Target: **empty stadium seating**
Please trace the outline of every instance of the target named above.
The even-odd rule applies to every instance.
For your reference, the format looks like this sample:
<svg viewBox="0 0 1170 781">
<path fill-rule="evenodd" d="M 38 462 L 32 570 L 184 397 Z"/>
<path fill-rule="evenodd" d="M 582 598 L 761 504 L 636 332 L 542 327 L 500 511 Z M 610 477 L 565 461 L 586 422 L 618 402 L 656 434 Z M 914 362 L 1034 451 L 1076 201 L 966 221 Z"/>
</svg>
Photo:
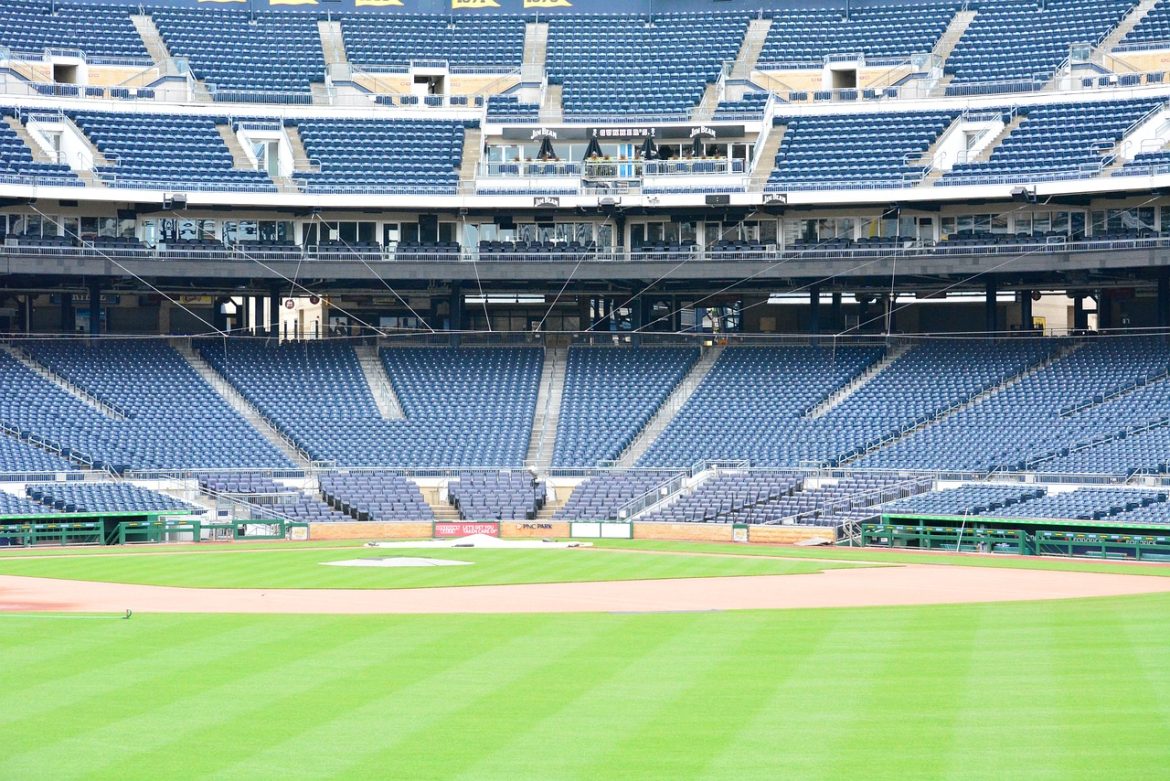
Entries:
<svg viewBox="0 0 1170 781">
<path fill-rule="evenodd" d="M 996 516 L 1006 508 L 1044 496 L 1046 492 L 1040 488 L 1017 485 L 999 484 L 969 485 L 926 493 L 885 504 L 882 508 L 882 513 L 894 515 L 955 516 L 978 515 Z"/>
<path fill-rule="evenodd" d="M 216 129 L 216 119 L 212 117 L 174 114 L 129 114 L 78 112 L 71 117 L 94 144 L 107 158 L 110 164 L 94 168 L 103 179 L 121 186 L 160 186 L 168 183 L 193 188 L 212 189 L 217 188 L 275 191 L 275 186 L 264 172 L 236 170 L 230 152 Z"/>
<path fill-rule="evenodd" d="M 8 517 L 24 515 L 45 514 L 55 512 L 54 508 L 38 501 L 34 501 L 27 498 L 0 491 L 0 517 Z"/>
<path fill-rule="evenodd" d="M 308 156 L 320 163 L 320 171 L 298 174 L 307 182 L 309 191 L 353 190 L 364 191 L 453 193 L 458 183 L 458 171 L 462 157 L 464 130 L 463 123 L 448 121 L 416 120 L 345 120 L 303 119 L 296 122 Z"/>
<path fill-rule="evenodd" d="M 138 10 L 129 6 L 116 5 L 43 2 L 24 0 L 7 0 L 0 8 L 0 45 L 22 52 L 40 52 L 46 49 L 81 51 L 89 58 L 136 58 L 147 60 L 148 54 L 129 16 Z"/>
<path fill-rule="evenodd" d="M 382 472 L 349 472 L 328 474 L 320 478 L 320 489 L 325 502 L 335 509 L 360 521 L 386 521 L 403 520 L 422 521 L 433 520 L 433 512 L 426 503 L 417 485 L 401 475 Z"/>
<path fill-rule="evenodd" d="M 1159 0 L 1145 17 L 1131 30 L 1124 37 L 1118 47 L 1119 52 L 1132 48 L 1137 48 L 1170 40 L 1170 4 L 1163 0 Z"/>
<path fill-rule="evenodd" d="M 760 56 L 760 63 L 796 63 L 821 60 L 827 56 L 861 54 L 868 58 L 908 58 L 912 55 L 930 52 L 961 5 L 956 2 L 931 3 L 853 8 L 847 17 L 843 6 L 832 8 L 780 8 L 772 11 L 772 24 Z"/>
<path fill-rule="evenodd" d="M 300 522 L 342 522 L 355 520 L 352 514 L 340 510 L 322 500 L 320 496 L 311 496 L 302 491 L 279 482 L 267 475 L 243 472 L 204 475 L 199 478 L 200 490 L 213 496 L 222 496 L 250 506 L 250 518 L 256 520 L 280 520 Z M 234 509 L 236 516 L 240 515 L 238 504 Z"/>
<path fill-rule="evenodd" d="M 347 466 L 401 467 L 406 466 L 521 466 L 527 450 L 544 353 L 534 348 L 401 348 L 381 351 L 384 364 L 407 419 L 387 420 L 380 416 L 353 349 L 345 344 L 309 343 L 271 347 L 260 344 L 214 341 L 201 343 L 200 352 L 277 426 L 316 459 Z"/>
<path fill-rule="evenodd" d="M 35 179 L 37 183 L 73 186 L 78 186 L 82 184 L 67 164 L 34 161 L 32 152 L 11 126 L 2 118 L 16 113 L 6 109 L 0 115 L 0 183 L 6 178 L 18 177 L 18 181 L 27 178 Z"/>
<path fill-rule="evenodd" d="M 506 472 L 485 472 L 464 474 L 449 482 L 447 489 L 450 502 L 458 511 L 463 520 L 532 520 L 545 502 L 544 484 L 537 482 L 531 472 L 521 471 Z"/>
<path fill-rule="evenodd" d="M 594 466 L 600 461 L 617 458 L 684 376 L 698 357 L 698 350 L 693 348 L 646 348 L 574 346 L 569 351 L 553 459 L 555 466 Z"/>
<path fill-rule="evenodd" d="M 1040 5 L 1034 0 L 998 0 L 978 4 L 975 18 L 947 60 L 945 71 L 954 77 L 947 90 L 951 95 L 1033 88 L 1044 84 L 1068 55 L 1071 43 L 1096 44 L 1137 4 L 1137 0 L 1048 0 Z M 1001 82 L 1000 86 L 982 85 L 975 91 L 970 85 L 981 82 Z"/>
<path fill-rule="evenodd" d="M 1161 104 L 1157 99 L 1032 106 L 1022 110 L 1027 117 L 993 152 L 986 162 L 959 163 L 940 180 L 940 184 L 962 184 L 989 181 L 1025 181 L 1097 175 L 1104 157 L 1111 154 L 1131 126 Z"/>
<path fill-rule="evenodd" d="M 955 413 L 857 461 L 861 467 L 884 468 L 931 464 L 938 468 L 979 470 L 1036 468 L 1045 471 L 1087 471 L 1110 474 L 1126 474 L 1136 469 L 1161 471 L 1166 461 L 1164 427 L 1153 429 L 1146 435 L 1130 436 L 1123 432 L 1157 423 L 1170 415 L 1170 385 L 1164 377 L 1170 357 L 1166 343 L 1155 338 L 1091 341 L 968 408 Z"/>
<path fill-rule="evenodd" d="M 66 452 L 75 452 L 114 468 L 166 469 L 226 467 L 291 466 L 285 458 L 222 400 L 175 351 L 163 343 L 110 341 L 95 344 L 35 342 L 22 345 L 33 358 L 125 414 L 125 419 L 115 419 L 83 403 L 52 382 L 36 374 L 5 353 L 0 353 L 0 370 L 4 392 L 0 394 L 0 418 L 20 430 L 55 443 Z M 33 464 L 24 459 L 0 466 L 0 471 L 28 471 Z"/>
<path fill-rule="evenodd" d="M 1074 520 L 1112 520 L 1118 515 L 1157 503 L 1166 503 L 1166 494 L 1162 492 L 1109 488 L 1081 488 L 1066 492 L 1050 492 L 1044 496 L 996 510 L 995 515 L 1002 518 L 1023 518 Z"/>
<path fill-rule="evenodd" d="M 680 475 L 680 471 L 662 470 L 630 470 L 626 471 L 610 471 L 588 478 L 575 487 L 567 500 L 554 516 L 558 520 L 583 521 L 610 520 L 618 519 L 620 510 L 631 501 L 657 488 L 665 482 Z"/>
<path fill-rule="evenodd" d="M 205 511 L 163 494 L 126 483 L 57 482 L 46 484 L 31 484 L 26 487 L 26 493 L 33 500 L 60 512 L 77 513 L 146 512 L 172 512 L 180 514 L 199 514 Z"/>
<path fill-rule="evenodd" d="M 555 16 L 549 23 L 547 66 L 550 82 L 563 84 L 562 102 L 565 115 L 614 114 L 687 113 L 700 101 L 706 84 L 716 80 L 724 63 L 735 59 L 747 26 L 746 15 L 710 12 L 701 14 L 617 15 L 582 14 L 570 16 Z"/>
<path fill-rule="evenodd" d="M 21 440 L 19 432 L 7 432 L 0 435 L 0 472 L 30 473 L 41 472 L 60 472 L 77 469 L 77 465 L 56 454 L 27 442 L 27 436 L 33 432 L 25 430 L 25 439 Z M 0 357 L 0 373 L 6 374 L 3 359 Z"/>
<path fill-rule="evenodd" d="M 921 175 L 924 167 L 914 165 L 915 157 L 921 157 L 954 120 L 956 114 L 944 112 L 777 117 L 773 123 L 787 126 L 776 157 L 776 165 L 768 180 L 768 190 L 809 189 L 837 184 L 850 187 L 898 187 L 914 183 Z"/>
<path fill-rule="evenodd" d="M 325 66 L 314 14 L 225 8 L 197 8 L 161 7 L 150 10 L 152 17 L 172 55 L 187 58 L 196 77 L 215 85 L 222 98 L 248 97 L 246 91 L 302 92 L 307 103 L 310 83 L 323 81 Z M 242 90 L 244 95 L 232 95 Z"/>
<path fill-rule="evenodd" d="M 414 61 L 447 63 L 474 70 L 476 66 L 507 67 L 519 68 L 522 60 L 525 29 L 525 20 L 521 16 L 476 14 L 464 16 L 452 16 L 432 14 L 404 14 L 382 15 L 370 13 L 355 13 L 341 15 L 341 25 L 349 60 L 360 65 L 387 65 L 408 66 Z"/>
</svg>

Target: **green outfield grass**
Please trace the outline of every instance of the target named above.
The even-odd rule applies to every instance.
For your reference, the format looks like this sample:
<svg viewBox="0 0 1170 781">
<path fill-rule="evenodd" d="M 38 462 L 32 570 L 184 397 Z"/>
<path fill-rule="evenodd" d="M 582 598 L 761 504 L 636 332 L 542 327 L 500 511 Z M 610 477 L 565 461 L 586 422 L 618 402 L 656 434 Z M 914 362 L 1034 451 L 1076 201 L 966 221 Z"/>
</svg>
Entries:
<svg viewBox="0 0 1170 781">
<path fill-rule="evenodd" d="M 582 779 L 1153 779 L 1166 777 L 1170 743 L 1170 597 L 1164 595 L 1060 602 L 835 610 L 647 615 L 427 616 L 135 616 L 132 620 L 0 615 L 0 726 L 5 737 L 0 778 L 26 781 L 84 779 L 473 779 L 487 781 Z"/>
<path fill-rule="evenodd" d="M 727 554 L 742 556 L 780 557 L 794 559 L 893 565 L 900 564 L 931 564 L 955 566 L 1026 569 L 1116 574 L 1131 574 L 1170 577 L 1170 562 L 1114 562 L 1058 557 L 1030 557 L 902 551 L 878 548 L 840 547 L 808 547 L 646 540 L 600 540 L 594 542 L 594 546 L 635 551 L 662 551 L 698 554 Z"/>
<path fill-rule="evenodd" d="M 87 554 L 71 557 L 53 555 L 0 558 L 0 574 L 168 586 L 234 588 L 393 588 L 730 576 L 805 574 L 848 565 L 767 557 L 752 558 L 697 556 L 629 555 L 581 549 L 528 550 L 454 549 L 372 549 L 353 546 L 304 546 L 290 548 L 279 542 L 251 549 L 185 547 L 121 549 L 127 555 Z M 387 556 L 440 558 L 474 562 L 471 566 L 391 569 L 324 566 L 322 562 Z"/>
</svg>

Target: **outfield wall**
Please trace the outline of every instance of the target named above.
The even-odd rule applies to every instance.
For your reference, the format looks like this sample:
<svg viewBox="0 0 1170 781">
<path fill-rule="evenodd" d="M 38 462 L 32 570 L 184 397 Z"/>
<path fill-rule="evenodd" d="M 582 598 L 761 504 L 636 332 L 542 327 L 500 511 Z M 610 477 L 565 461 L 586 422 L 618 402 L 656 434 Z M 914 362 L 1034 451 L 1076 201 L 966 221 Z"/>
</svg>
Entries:
<svg viewBox="0 0 1170 781">
<path fill-rule="evenodd" d="M 432 535 L 432 524 L 427 522 L 310 523 L 310 540 L 387 539 L 429 539 Z M 673 523 L 634 523 L 634 539 L 715 542 L 733 543 L 733 526 L 728 524 Z M 794 544 L 816 540 L 833 540 L 833 530 L 816 527 L 784 526 L 750 526 L 748 530 L 748 542 L 779 544 Z M 508 521 L 500 524 L 500 536 L 504 538 L 567 538 L 571 535 L 568 522 L 528 521 Z"/>
</svg>

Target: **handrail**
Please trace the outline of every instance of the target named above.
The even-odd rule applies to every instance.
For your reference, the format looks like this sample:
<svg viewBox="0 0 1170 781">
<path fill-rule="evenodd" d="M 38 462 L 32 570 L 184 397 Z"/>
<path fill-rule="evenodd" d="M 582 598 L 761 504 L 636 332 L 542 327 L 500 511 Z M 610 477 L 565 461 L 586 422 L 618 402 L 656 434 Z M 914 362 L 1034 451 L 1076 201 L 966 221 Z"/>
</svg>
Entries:
<svg viewBox="0 0 1170 781">
<path fill-rule="evenodd" d="M 783 259 L 797 260 L 926 258 L 936 256 L 968 256 L 1018 254 L 1058 254 L 1170 247 L 1170 234 L 1145 237 L 1082 239 L 1054 242 L 1041 238 L 997 244 L 966 244 L 959 239 L 868 247 L 859 243 L 851 246 L 810 245 L 764 246 L 759 249 L 718 248 L 689 245 L 679 248 L 593 248 L 565 246 L 563 250 L 504 249 L 497 252 L 482 252 L 477 248 L 399 247 L 325 247 L 290 245 L 268 247 L 242 244 L 235 246 L 213 244 L 205 246 L 160 245 L 153 247 L 138 245 L 131 247 L 99 246 L 91 242 L 76 246 L 22 244 L 10 236 L 6 245 L 0 245 L 0 253 L 9 256 L 108 257 L 132 260 L 176 261 L 181 260 L 247 260 L 260 257 L 292 261 L 359 262 L 434 262 L 457 263 L 514 262 L 541 263 L 557 262 L 584 263 L 645 262 L 773 262 Z"/>
</svg>

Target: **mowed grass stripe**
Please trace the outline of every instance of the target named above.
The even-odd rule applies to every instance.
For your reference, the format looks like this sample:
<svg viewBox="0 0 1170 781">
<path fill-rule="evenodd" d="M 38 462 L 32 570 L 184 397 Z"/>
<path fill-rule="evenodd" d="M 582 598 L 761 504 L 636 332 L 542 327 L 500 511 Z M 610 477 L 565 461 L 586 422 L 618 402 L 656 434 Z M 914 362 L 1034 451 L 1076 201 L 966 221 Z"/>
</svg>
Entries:
<svg viewBox="0 0 1170 781">
<path fill-rule="evenodd" d="M 848 565 L 767 558 L 616 554 L 577 549 L 541 550 L 440 549 L 428 550 L 396 549 L 321 549 L 312 550 L 197 553 L 169 556 L 82 557 L 74 558 L 47 557 L 0 560 L 0 574 L 92 581 L 199 588 L 413 588 L 530 583 L 544 583 L 755 575 L 807 574 Z M 473 562 L 468 566 L 404 568 L 385 568 L 325 566 L 326 562 L 389 556 L 442 559 Z"/>
<path fill-rule="evenodd" d="M 639 631 L 640 619 L 632 617 L 609 617 L 587 641 L 564 655 L 547 657 L 520 676 L 507 676 L 501 683 L 463 702 L 435 723 L 416 728 L 415 733 L 438 730 L 449 739 L 466 744 L 459 757 L 445 764 L 442 778 L 480 777 L 479 766 L 491 752 L 509 737 L 543 721 L 562 707 L 565 700 L 583 691 L 612 687 L 628 693 L 621 699 L 624 710 L 621 728 L 610 734 L 613 740 L 639 717 L 636 712 L 641 703 L 630 701 L 630 685 L 635 681 L 646 681 L 666 658 L 672 658 L 693 639 L 694 623 L 684 618 L 652 631 Z M 354 778 L 375 777 L 380 769 L 392 765 L 402 768 L 405 778 L 432 778 L 426 755 L 403 764 L 402 747 L 409 744 L 411 732 L 394 739 L 350 770 Z M 539 765 L 526 765 L 522 771 L 545 776 L 551 770 Z M 621 662 L 611 665 L 603 661 L 613 656 L 616 648 Z M 483 722 L 484 713 L 492 714 L 489 725 Z M 528 707 L 516 708 L 518 701 L 528 701 Z"/>
<path fill-rule="evenodd" d="M 96 660 L 85 673 L 68 676 L 57 697 L 39 700 L 55 707 L 31 709 L 34 714 L 6 727 L 7 733 L 22 736 L 21 748 L 0 757 L 0 778 L 23 778 L 63 757 L 90 756 L 90 767 L 66 767 L 60 777 L 82 772 L 107 778 L 101 767 L 121 753 L 169 739 L 191 726 L 250 700 L 236 697 L 230 679 L 240 678 L 238 663 L 241 648 L 258 659 L 276 658 L 283 648 L 303 646 L 317 650 L 320 637 L 327 642 L 331 634 L 309 626 L 258 627 L 239 622 L 229 631 L 217 631 L 211 623 L 208 636 L 172 644 L 144 654 L 125 656 L 104 665 Z M 38 734 L 58 737 L 48 745 L 34 737 Z"/>
<path fill-rule="evenodd" d="M 388 667 L 386 684 L 366 682 L 366 702 L 349 710 L 331 713 L 331 717 L 303 723 L 301 730 L 287 730 L 283 740 L 267 747 L 244 760 L 206 775 L 215 779 L 243 779 L 276 777 L 308 771 L 313 778 L 356 778 L 385 777 L 420 778 L 404 769 L 429 767 L 437 748 L 463 742 L 467 736 L 450 734 L 445 720 L 468 703 L 528 673 L 531 668 L 559 657 L 581 645 L 597 641 L 595 634 L 549 631 L 559 621 L 552 615 L 530 622 L 492 621 L 479 636 L 470 636 L 415 659 L 409 668 Z M 384 765 L 371 776 L 354 770 L 392 745 L 397 747 L 392 765 Z M 305 745 L 333 747 L 328 754 L 288 765 L 287 758 L 298 754 Z M 416 619 L 401 624 L 424 634 L 432 621 Z M 485 719 L 476 729 L 485 730 L 490 725 Z"/>
<path fill-rule="evenodd" d="M 273 665 L 240 673 L 227 668 L 214 686 L 193 697 L 169 705 L 162 718 L 173 716 L 181 722 L 186 713 L 205 713 L 210 716 L 179 731 L 160 734 L 137 745 L 131 745 L 118 762 L 102 767 L 101 775 L 112 779 L 133 777 L 137 767 L 164 765 L 183 754 L 185 745 L 216 745 L 217 749 L 184 761 L 180 775 L 206 777 L 252 757 L 259 747 L 279 744 L 299 728 L 299 724 L 267 718 L 268 712 L 313 713 L 325 708 L 344 709 L 343 697 L 359 703 L 372 681 L 378 681 L 404 660 L 430 657 L 446 644 L 467 642 L 487 628 L 486 623 L 452 624 L 424 633 L 407 633 L 397 626 L 372 626 L 357 635 L 324 631 L 306 646 L 287 648 Z M 248 735 L 248 740 L 222 740 L 224 736 Z M 216 705 L 227 699 L 228 706 Z"/>
<path fill-rule="evenodd" d="M 0 709 L 9 746 L 0 760 L 0 779 L 120 778 L 317 779 L 378 777 L 519 779 L 686 778 L 744 781 L 779 778 L 1122 779 L 1163 777 L 1170 738 L 1170 645 L 1165 641 L 1170 595 L 1077 601 L 801 611 L 628 615 L 410 616 L 148 616 L 73 632 L 74 623 L 17 617 L 0 622 L 0 642 L 32 632 L 43 642 L 101 652 L 101 663 L 75 669 L 30 658 L 38 644 L 28 644 L 0 668 Z M 37 683 L 13 691 L 27 677 Z"/>
</svg>

